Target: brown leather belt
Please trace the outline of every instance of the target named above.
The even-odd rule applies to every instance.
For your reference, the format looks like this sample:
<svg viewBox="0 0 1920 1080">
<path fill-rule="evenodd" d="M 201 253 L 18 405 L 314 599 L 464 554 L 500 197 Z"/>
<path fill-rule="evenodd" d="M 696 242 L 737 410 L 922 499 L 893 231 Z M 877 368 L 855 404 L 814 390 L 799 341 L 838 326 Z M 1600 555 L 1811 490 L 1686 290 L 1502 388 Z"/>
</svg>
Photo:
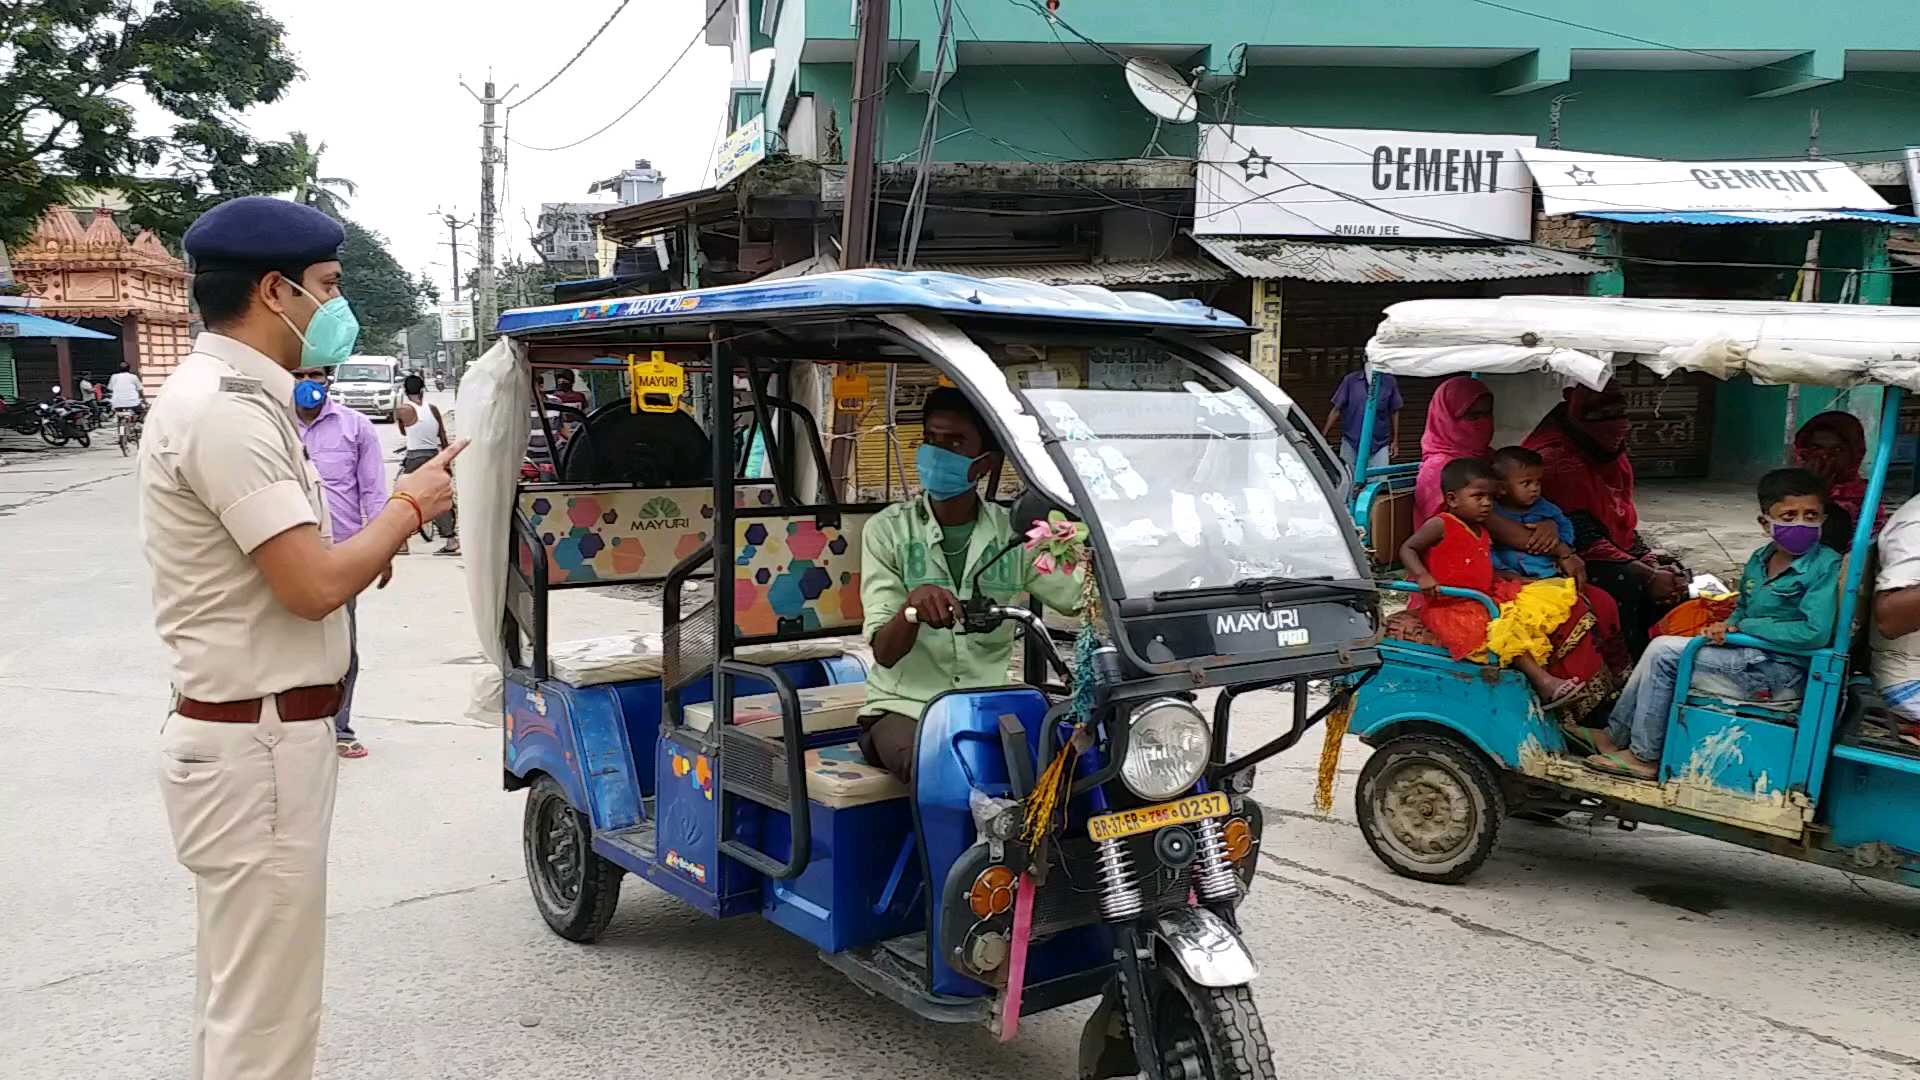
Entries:
<svg viewBox="0 0 1920 1080">
<path fill-rule="evenodd" d="M 274 695 L 280 720 L 290 722 L 332 718 L 338 711 L 342 699 L 343 683 L 329 685 L 298 687 Z M 181 696 L 177 699 L 174 710 L 180 715 L 196 720 L 230 723 L 257 723 L 261 717 L 262 698 L 231 702 L 206 702 Z"/>
</svg>

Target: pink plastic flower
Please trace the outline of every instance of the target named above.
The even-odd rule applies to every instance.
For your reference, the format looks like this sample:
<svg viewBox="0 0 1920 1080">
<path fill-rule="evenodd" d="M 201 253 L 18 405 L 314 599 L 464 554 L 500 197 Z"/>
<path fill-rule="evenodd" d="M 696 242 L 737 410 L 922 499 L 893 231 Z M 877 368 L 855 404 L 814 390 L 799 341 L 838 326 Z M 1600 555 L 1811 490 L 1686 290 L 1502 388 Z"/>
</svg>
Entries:
<svg viewBox="0 0 1920 1080">
<path fill-rule="evenodd" d="M 1042 574 L 1054 572 L 1055 566 L 1053 555 L 1048 552 L 1042 552 L 1034 557 L 1033 566 L 1035 571 Z"/>
<path fill-rule="evenodd" d="M 1026 546 L 1030 549 L 1039 544 L 1052 539 L 1052 528 L 1045 522 L 1036 522 L 1025 534 L 1028 541 Z"/>
<path fill-rule="evenodd" d="M 1053 538 L 1063 541 L 1074 541 L 1077 536 L 1078 525 L 1072 521 L 1062 520 L 1053 523 Z"/>
</svg>

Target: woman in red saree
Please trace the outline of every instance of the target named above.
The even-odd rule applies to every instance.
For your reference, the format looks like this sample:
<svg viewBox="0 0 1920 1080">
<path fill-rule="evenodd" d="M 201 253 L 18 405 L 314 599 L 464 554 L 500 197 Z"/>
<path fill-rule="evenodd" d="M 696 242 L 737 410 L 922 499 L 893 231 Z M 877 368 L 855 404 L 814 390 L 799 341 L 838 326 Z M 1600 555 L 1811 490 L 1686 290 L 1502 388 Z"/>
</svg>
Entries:
<svg viewBox="0 0 1920 1080">
<path fill-rule="evenodd" d="M 1671 604 L 1686 598 L 1688 581 L 1682 574 L 1658 560 L 1637 532 L 1633 469 L 1625 450 L 1629 429 L 1624 396 L 1611 390 L 1595 391 L 1577 385 L 1565 392 L 1565 400 L 1546 415 L 1522 444 L 1544 458 L 1542 493 L 1568 516 L 1575 529 L 1574 549 L 1585 561 L 1589 582 L 1612 597 L 1630 654 L 1637 656 L 1646 646 L 1649 628 Z"/>
<path fill-rule="evenodd" d="M 1838 549 L 1844 552 L 1851 537 L 1851 523 L 1857 522 L 1865 498 L 1867 482 L 1859 473 L 1867 452 L 1866 436 L 1861 422 L 1849 412 L 1829 411 L 1814 416 L 1799 429 L 1794 438 L 1795 464 L 1816 474 L 1829 483 L 1829 503 L 1846 511 L 1847 522 L 1841 523 L 1833 515 L 1827 520 L 1838 527 L 1833 530 Z M 1876 535 L 1884 526 L 1892 508 L 1891 504 L 1883 502 L 1875 526 Z"/>
</svg>

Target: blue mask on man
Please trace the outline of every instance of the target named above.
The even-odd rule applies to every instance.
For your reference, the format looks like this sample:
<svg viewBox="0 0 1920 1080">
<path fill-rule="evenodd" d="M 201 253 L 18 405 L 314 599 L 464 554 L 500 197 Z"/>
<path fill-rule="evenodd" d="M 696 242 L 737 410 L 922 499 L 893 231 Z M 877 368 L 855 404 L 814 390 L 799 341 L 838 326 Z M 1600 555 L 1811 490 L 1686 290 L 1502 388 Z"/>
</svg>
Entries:
<svg viewBox="0 0 1920 1080">
<path fill-rule="evenodd" d="M 296 384 L 293 397 L 296 405 L 304 409 L 318 409 L 327 398 L 327 384 L 321 380 L 301 379 Z"/>
<path fill-rule="evenodd" d="M 964 494 L 973 489 L 975 481 L 969 477 L 970 469 L 981 458 L 970 458 L 930 443 L 922 443 L 916 454 L 916 466 L 923 489 L 934 499 L 943 501 Z"/>
</svg>

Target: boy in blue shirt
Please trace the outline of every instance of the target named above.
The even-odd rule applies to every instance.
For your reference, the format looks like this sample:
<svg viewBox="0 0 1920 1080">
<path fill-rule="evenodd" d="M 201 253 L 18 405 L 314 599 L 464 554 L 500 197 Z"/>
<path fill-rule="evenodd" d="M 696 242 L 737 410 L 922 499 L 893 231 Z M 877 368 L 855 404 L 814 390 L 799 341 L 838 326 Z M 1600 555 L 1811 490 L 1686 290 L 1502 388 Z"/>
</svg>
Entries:
<svg viewBox="0 0 1920 1080">
<path fill-rule="evenodd" d="M 1727 633 L 1736 631 L 1784 648 L 1813 649 L 1831 644 L 1836 624 L 1841 556 L 1820 542 L 1827 511 L 1827 485 L 1819 476 L 1802 469 L 1776 469 L 1758 482 L 1759 524 L 1771 539 L 1746 561 L 1735 611 L 1726 622 L 1709 625 L 1702 633 L 1714 643 L 1700 649 L 1694 659 L 1695 686 L 1758 701 L 1789 697 L 1805 683 L 1806 667 L 1799 658 L 1753 648 L 1724 646 Z M 1651 642 L 1616 704 L 1606 729 L 1594 739 L 1598 753 L 1587 759 L 1588 766 L 1602 772 L 1648 780 L 1657 779 L 1669 714 L 1676 690 L 1678 662 L 1690 639 L 1665 635 Z"/>
<path fill-rule="evenodd" d="M 1574 531 L 1571 522 L 1559 508 L 1541 495 L 1543 460 L 1539 454 L 1522 446 L 1510 446 L 1496 451 L 1492 460 L 1493 470 L 1500 483 L 1494 514 L 1525 526 L 1544 521 L 1554 525 L 1558 539 L 1553 547 L 1538 553 L 1494 543 L 1491 548 L 1494 571 L 1521 577 L 1541 579 L 1565 576 L 1584 582 L 1584 563 L 1572 549 Z"/>
</svg>

